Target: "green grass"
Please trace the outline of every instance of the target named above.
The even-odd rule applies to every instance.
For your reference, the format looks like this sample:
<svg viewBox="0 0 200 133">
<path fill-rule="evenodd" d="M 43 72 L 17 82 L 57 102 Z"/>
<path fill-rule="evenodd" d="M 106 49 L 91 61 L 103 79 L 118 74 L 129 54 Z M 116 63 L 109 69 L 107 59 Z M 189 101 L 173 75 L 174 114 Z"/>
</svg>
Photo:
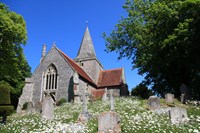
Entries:
<svg viewBox="0 0 200 133">
<path fill-rule="evenodd" d="M 179 126 L 171 124 L 169 119 L 167 116 L 155 114 L 147 109 L 147 101 L 145 100 L 138 99 L 134 97 L 130 97 L 126 98 L 122 97 L 115 99 L 115 111 L 120 115 L 121 121 L 121 128 L 123 133 L 166 133 L 172 133 L 176 132 L 180 133 L 195 132 L 200 132 L 200 107 L 192 105 L 183 105 L 179 103 L 181 102 L 176 101 L 170 105 L 161 100 L 162 107 L 173 106 L 177 106 L 186 108 L 190 119 L 189 123 L 179 125 Z M 41 119 L 40 114 L 25 115 L 21 115 L 14 114 L 8 117 L 7 125 L 0 125 L 0 133 L 25 133 L 56 132 L 60 132 L 65 131 L 64 127 L 68 124 L 77 123 L 78 116 L 81 111 L 81 104 L 64 103 L 66 104 L 55 108 L 54 115 L 55 119 L 51 121 Z M 92 103 L 88 103 L 88 111 L 92 114 L 93 118 L 87 122 L 89 123 L 82 125 L 85 126 L 85 130 L 80 132 L 92 133 L 96 133 L 98 130 L 98 123 L 97 116 L 102 112 L 109 111 L 110 106 L 110 102 L 103 102 L 100 100 Z M 70 132 L 69 130 L 65 132 Z"/>
</svg>

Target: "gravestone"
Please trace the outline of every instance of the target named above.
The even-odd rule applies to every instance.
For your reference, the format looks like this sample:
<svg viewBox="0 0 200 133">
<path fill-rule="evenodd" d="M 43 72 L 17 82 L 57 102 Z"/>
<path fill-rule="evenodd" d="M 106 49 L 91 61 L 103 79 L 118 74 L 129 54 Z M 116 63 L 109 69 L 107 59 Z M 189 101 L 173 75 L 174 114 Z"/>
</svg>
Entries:
<svg viewBox="0 0 200 133">
<path fill-rule="evenodd" d="M 47 94 L 44 99 L 42 105 L 42 118 L 49 119 L 53 119 L 54 117 L 54 101 L 51 97 L 50 94 Z"/>
<path fill-rule="evenodd" d="M 103 103 L 104 102 L 108 100 L 107 93 L 107 88 L 105 88 L 105 90 L 104 94 L 102 98 Z"/>
<path fill-rule="evenodd" d="M 160 109 L 160 101 L 158 97 L 154 96 L 150 96 L 148 100 L 148 106 L 149 110 L 153 110 Z"/>
<path fill-rule="evenodd" d="M 116 133 L 121 133 L 120 118 L 119 114 L 115 112 L 109 111 L 111 112 L 105 112 L 101 113 L 98 117 L 98 133 L 111 133 L 109 132 Z"/>
<path fill-rule="evenodd" d="M 185 95 L 186 94 L 181 94 L 180 99 L 181 99 L 181 103 L 185 103 L 186 102 Z"/>
<path fill-rule="evenodd" d="M 174 94 L 168 93 L 166 94 L 165 95 L 165 101 L 168 103 L 173 103 L 174 101 Z"/>
<path fill-rule="evenodd" d="M 185 104 L 187 102 L 185 101 L 189 99 L 189 89 L 186 84 L 182 83 L 184 84 L 181 84 L 180 88 L 181 96 L 180 95 L 181 102 Z"/>
<path fill-rule="evenodd" d="M 110 110 L 113 111 L 114 111 L 114 103 L 113 90 L 110 90 Z"/>
<path fill-rule="evenodd" d="M 185 108 L 175 107 L 173 109 L 172 107 L 169 111 L 169 113 L 170 119 L 172 124 L 178 124 L 183 123 L 188 121 L 188 119 L 187 112 Z"/>
<path fill-rule="evenodd" d="M 82 99 L 82 112 L 79 114 L 78 119 L 79 122 L 84 123 L 86 122 L 92 117 L 91 114 L 90 115 L 87 109 L 87 96 L 88 94 L 84 91 L 86 90 L 81 90 L 79 93 Z"/>
</svg>

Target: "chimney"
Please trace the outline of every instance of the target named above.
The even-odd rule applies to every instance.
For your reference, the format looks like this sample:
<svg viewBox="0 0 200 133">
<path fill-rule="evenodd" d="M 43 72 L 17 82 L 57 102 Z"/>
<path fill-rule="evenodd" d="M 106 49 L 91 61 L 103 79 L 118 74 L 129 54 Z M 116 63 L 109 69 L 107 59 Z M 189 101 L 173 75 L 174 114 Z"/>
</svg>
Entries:
<svg viewBox="0 0 200 133">
<path fill-rule="evenodd" d="M 41 56 L 40 63 L 42 61 L 46 54 L 46 44 L 43 44 L 42 51 L 42 58 Z"/>
</svg>

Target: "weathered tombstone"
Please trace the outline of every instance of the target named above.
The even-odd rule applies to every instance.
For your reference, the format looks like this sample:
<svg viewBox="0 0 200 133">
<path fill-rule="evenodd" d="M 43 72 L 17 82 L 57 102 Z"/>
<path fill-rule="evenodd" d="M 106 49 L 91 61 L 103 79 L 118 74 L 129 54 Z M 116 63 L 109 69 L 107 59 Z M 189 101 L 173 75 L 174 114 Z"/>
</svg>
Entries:
<svg viewBox="0 0 200 133">
<path fill-rule="evenodd" d="M 46 119 L 53 119 L 54 117 L 54 102 L 50 95 L 51 94 L 47 94 L 44 99 L 42 105 L 42 117 Z"/>
<path fill-rule="evenodd" d="M 173 103 L 174 101 L 174 94 L 168 93 L 166 94 L 165 95 L 165 101 L 168 103 Z"/>
<path fill-rule="evenodd" d="M 87 109 L 87 96 L 88 94 L 84 91 L 86 90 L 82 90 L 80 93 L 80 95 L 82 99 L 82 107 L 83 105 L 82 111 L 79 115 L 78 117 L 78 121 L 82 123 L 84 123 L 88 121 L 91 117 L 91 113 L 90 115 Z"/>
<path fill-rule="evenodd" d="M 108 100 L 107 93 L 107 88 L 105 88 L 105 90 L 104 94 L 102 98 L 102 101 L 107 101 Z"/>
<path fill-rule="evenodd" d="M 148 100 L 148 106 L 149 110 L 153 110 L 160 109 L 160 101 L 158 97 L 154 96 L 150 96 Z"/>
<path fill-rule="evenodd" d="M 172 107 L 169 111 L 169 113 L 170 119 L 172 124 L 178 124 L 183 123 L 188 121 L 188 119 L 187 112 L 185 108 L 175 107 L 173 109 Z"/>
<path fill-rule="evenodd" d="M 189 88 L 187 86 L 187 84 L 186 86 L 183 82 L 183 85 L 182 83 L 180 87 L 181 97 L 181 102 L 184 103 L 185 103 L 188 98 L 189 98 L 189 93 L 188 95 L 189 91 Z"/>
<path fill-rule="evenodd" d="M 28 114 L 34 113 L 35 111 L 35 109 L 32 102 L 28 102 L 27 105 L 27 109 L 26 110 Z"/>
<path fill-rule="evenodd" d="M 111 112 L 105 112 L 101 113 L 98 117 L 98 133 L 107 133 L 111 132 L 116 133 L 121 133 L 120 118 L 119 114 L 118 114 L 115 112 L 109 111 Z"/>
<path fill-rule="evenodd" d="M 185 95 L 186 94 L 181 94 L 180 99 L 181 99 L 181 103 L 185 103 L 186 102 Z"/>
<path fill-rule="evenodd" d="M 113 90 L 110 90 L 110 110 L 113 111 L 114 111 L 114 103 Z"/>
</svg>

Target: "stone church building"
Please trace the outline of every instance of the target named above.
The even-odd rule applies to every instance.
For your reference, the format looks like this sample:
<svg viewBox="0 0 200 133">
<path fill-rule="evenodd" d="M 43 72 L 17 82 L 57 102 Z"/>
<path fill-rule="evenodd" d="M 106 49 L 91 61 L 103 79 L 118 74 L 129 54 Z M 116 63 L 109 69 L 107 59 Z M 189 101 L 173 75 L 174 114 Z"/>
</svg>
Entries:
<svg viewBox="0 0 200 133">
<path fill-rule="evenodd" d="M 124 69 L 120 68 L 109 70 L 104 70 L 102 65 L 96 56 L 95 51 L 93 44 L 88 27 L 87 26 L 77 55 L 77 56 L 74 60 L 67 56 L 67 55 L 54 45 L 53 45 L 51 49 L 46 53 L 46 45 L 43 45 L 42 51 L 42 55 L 40 63 L 30 78 L 26 78 L 26 83 L 23 89 L 22 95 L 20 96 L 18 105 L 17 112 L 20 112 L 25 102 L 32 102 L 35 109 L 40 108 L 42 100 L 47 93 L 50 94 L 54 101 L 57 102 L 61 99 L 65 99 L 68 101 L 81 102 L 80 93 L 84 92 L 88 94 L 88 99 L 91 98 L 96 99 L 102 97 L 104 93 L 106 87 L 106 90 L 113 90 L 115 96 L 119 96 L 128 95 L 128 88 L 125 80 Z"/>
</svg>

